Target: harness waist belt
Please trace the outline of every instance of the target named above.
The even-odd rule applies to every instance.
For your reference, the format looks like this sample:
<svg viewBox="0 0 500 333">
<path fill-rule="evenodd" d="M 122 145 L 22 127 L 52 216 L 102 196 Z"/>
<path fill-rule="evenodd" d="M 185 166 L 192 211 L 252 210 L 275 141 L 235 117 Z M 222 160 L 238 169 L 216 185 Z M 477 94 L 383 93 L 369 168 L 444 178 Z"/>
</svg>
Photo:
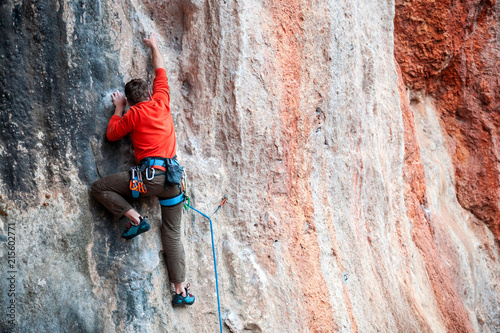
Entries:
<svg viewBox="0 0 500 333">
<path fill-rule="evenodd" d="M 159 201 L 161 206 L 174 206 L 184 201 L 184 194 L 183 192 L 178 195 L 178 196 L 171 198 L 160 200 Z"/>
<path fill-rule="evenodd" d="M 157 159 L 156 158 L 154 159 L 149 162 L 149 166 L 151 167 L 156 166 L 165 167 L 166 163 L 165 160 Z"/>
<path fill-rule="evenodd" d="M 175 156 L 171 158 L 155 157 L 148 157 L 144 159 L 140 162 L 142 171 L 149 167 L 152 167 L 157 166 L 166 168 L 168 164 L 172 164 L 179 165 L 178 160 L 177 162 L 177 157 L 175 154 Z"/>
<path fill-rule="evenodd" d="M 146 180 L 152 180 L 155 176 L 155 169 L 159 169 L 167 172 L 168 165 L 180 165 L 176 159 L 177 155 L 172 158 L 154 157 L 147 157 L 140 162 L 141 166 L 140 167 L 139 172 L 146 172 Z"/>
</svg>

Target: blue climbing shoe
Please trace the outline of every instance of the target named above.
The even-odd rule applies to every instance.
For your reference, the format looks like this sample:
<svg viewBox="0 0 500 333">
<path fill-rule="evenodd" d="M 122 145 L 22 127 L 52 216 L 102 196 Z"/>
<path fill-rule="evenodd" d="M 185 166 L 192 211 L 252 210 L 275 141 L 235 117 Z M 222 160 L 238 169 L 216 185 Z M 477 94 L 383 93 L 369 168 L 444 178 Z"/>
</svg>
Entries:
<svg viewBox="0 0 500 333">
<path fill-rule="evenodd" d="M 135 225 L 131 222 L 130 221 L 127 225 L 127 229 L 122 233 L 122 237 L 128 240 L 133 238 L 137 236 L 142 233 L 143 233 L 151 229 L 151 227 L 147 220 L 142 217 L 140 218 L 141 222 L 137 225 Z"/>
<path fill-rule="evenodd" d="M 175 294 L 172 301 L 173 306 L 192 305 L 195 301 L 195 297 L 187 291 L 190 285 L 188 283 L 185 289 L 186 293 L 186 297 L 182 296 L 182 292 L 181 294 Z"/>
</svg>

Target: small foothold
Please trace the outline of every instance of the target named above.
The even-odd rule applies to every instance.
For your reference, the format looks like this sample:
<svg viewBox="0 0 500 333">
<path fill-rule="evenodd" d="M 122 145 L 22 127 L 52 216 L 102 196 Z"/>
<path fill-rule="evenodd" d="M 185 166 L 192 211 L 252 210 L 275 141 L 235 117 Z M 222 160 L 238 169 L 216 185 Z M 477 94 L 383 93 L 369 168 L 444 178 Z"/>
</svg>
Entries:
<svg viewBox="0 0 500 333">
<path fill-rule="evenodd" d="M 342 278 L 344 283 L 347 284 L 348 280 L 348 277 L 346 273 L 344 271 L 342 274 Z"/>
</svg>

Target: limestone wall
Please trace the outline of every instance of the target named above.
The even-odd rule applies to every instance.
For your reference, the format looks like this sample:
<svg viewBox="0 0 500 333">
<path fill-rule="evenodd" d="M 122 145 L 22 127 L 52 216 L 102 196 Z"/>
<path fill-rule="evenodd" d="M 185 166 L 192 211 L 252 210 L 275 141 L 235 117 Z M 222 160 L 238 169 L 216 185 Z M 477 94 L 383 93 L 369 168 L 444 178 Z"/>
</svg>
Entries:
<svg viewBox="0 0 500 333">
<path fill-rule="evenodd" d="M 490 222 L 463 204 L 455 177 L 456 159 L 448 148 L 450 138 L 440 120 L 438 96 L 415 89 L 401 60 L 393 54 L 403 33 L 396 28 L 400 3 L 373 1 L 354 2 L 281 0 L 61 1 L 7 1 L 0 5 L 0 88 L 1 96 L 0 155 L 2 159 L 0 185 L 0 303 L 5 314 L 10 301 L 15 300 L 15 326 L 6 315 L 0 318 L 1 331 L 28 332 L 217 332 L 218 322 L 209 222 L 190 211 L 183 216 L 183 234 L 192 293 L 198 298 L 193 307 L 174 310 L 159 234 L 160 213 L 157 199 L 142 199 L 134 205 L 153 222 L 151 231 L 129 242 L 119 237 L 126 221 L 117 221 L 89 195 L 92 181 L 136 164 L 129 138 L 110 143 L 105 137 L 106 125 L 113 112 L 110 94 L 132 78 L 154 79 L 148 51 L 141 39 L 152 30 L 159 33 L 171 90 L 171 107 L 177 134 L 177 154 L 189 177 L 189 191 L 194 207 L 211 214 L 225 193 L 230 200 L 213 218 L 224 331 L 229 332 L 494 332 L 499 330 L 499 253 Z M 15 250 L 9 249 L 9 225 L 15 233 Z M 15 275 L 15 296 L 9 296 L 10 276 Z M 9 252 L 15 252 L 15 268 L 8 267 Z"/>
</svg>

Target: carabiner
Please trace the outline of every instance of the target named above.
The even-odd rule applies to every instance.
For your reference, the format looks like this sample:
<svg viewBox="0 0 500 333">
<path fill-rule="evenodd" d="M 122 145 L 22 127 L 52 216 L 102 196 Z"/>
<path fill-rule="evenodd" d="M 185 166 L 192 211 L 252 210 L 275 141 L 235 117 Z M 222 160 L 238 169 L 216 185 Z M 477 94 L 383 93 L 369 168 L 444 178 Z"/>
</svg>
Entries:
<svg viewBox="0 0 500 333">
<path fill-rule="evenodd" d="M 146 170 L 146 179 L 149 181 L 153 180 L 155 176 L 155 169 L 151 167 L 148 167 Z M 152 175 L 150 178 L 148 175 L 148 171 L 150 171 L 151 172 L 152 170 Z"/>
<path fill-rule="evenodd" d="M 185 210 L 188 211 L 190 207 L 190 198 L 187 196 L 186 195 L 184 199 L 184 203 L 183 205 Z"/>
<path fill-rule="evenodd" d="M 138 191 L 139 189 L 139 185 L 140 183 L 136 180 L 132 180 L 130 185 L 130 189 L 133 191 Z"/>
<path fill-rule="evenodd" d="M 142 182 L 140 182 L 138 187 L 138 191 L 141 193 L 146 193 L 147 191 L 146 185 Z"/>
</svg>

